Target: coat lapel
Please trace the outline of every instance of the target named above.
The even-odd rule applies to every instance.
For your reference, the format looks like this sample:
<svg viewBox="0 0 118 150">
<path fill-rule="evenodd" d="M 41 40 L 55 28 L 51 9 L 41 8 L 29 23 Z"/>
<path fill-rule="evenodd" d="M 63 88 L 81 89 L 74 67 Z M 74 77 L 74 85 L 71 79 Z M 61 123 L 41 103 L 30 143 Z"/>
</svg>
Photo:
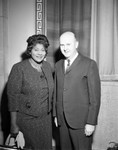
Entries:
<svg viewBox="0 0 118 150">
<path fill-rule="evenodd" d="M 53 88 L 54 84 L 53 86 L 53 80 L 50 69 L 49 70 L 49 66 L 48 68 L 45 61 L 43 64 L 43 65 L 42 69 L 44 73 L 47 80 L 47 82 L 49 90 L 49 104 L 48 111 L 50 111 L 52 106 L 51 104 L 52 100 Z"/>
<path fill-rule="evenodd" d="M 44 61 L 42 69 L 45 75 L 47 80 L 48 86 L 50 89 L 52 82 L 51 77 L 49 71 L 50 71 L 45 62 Z"/>
</svg>

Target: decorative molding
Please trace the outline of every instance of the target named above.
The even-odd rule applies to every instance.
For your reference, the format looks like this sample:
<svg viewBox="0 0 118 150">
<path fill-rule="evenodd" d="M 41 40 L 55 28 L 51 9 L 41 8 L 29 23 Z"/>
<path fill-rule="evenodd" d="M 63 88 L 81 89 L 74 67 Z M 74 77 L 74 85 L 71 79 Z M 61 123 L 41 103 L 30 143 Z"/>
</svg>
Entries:
<svg viewBox="0 0 118 150">
<path fill-rule="evenodd" d="M 37 11 L 35 13 L 36 17 L 35 18 L 35 22 L 36 34 L 45 34 L 46 36 L 46 0 L 36 0 L 36 7 L 35 11 Z"/>
<path fill-rule="evenodd" d="M 101 75 L 100 73 L 100 77 L 101 81 L 105 81 L 118 82 L 118 74 L 114 75 L 116 74 L 112 75 Z"/>
</svg>

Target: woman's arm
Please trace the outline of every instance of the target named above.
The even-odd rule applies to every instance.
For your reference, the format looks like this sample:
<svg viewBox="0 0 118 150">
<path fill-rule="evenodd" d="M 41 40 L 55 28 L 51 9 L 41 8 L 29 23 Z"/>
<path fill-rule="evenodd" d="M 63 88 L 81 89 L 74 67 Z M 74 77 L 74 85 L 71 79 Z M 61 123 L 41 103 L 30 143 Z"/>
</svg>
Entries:
<svg viewBox="0 0 118 150">
<path fill-rule="evenodd" d="M 13 135 L 18 134 L 19 130 L 19 126 L 18 128 L 16 120 L 17 118 L 17 112 L 10 112 L 11 118 L 11 129 L 10 130 L 11 134 L 15 134 Z"/>
</svg>

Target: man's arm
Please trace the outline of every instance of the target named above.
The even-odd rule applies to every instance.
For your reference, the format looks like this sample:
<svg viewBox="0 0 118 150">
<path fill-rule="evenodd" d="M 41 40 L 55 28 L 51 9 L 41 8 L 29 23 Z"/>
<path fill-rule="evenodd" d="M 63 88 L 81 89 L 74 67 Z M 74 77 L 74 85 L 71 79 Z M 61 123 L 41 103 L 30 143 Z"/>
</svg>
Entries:
<svg viewBox="0 0 118 150">
<path fill-rule="evenodd" d="M 101 85 L 100 80 L 99 73 L 96 62 L 95 61 L 91 61 L 88 72 L 88 84 L 89 100 L 89 109 L 87 121 L 87 124 L 96 125 L 97 123 L 97 119 L 99 111 L 100 106 L 101 90 Z"/>
</svg>

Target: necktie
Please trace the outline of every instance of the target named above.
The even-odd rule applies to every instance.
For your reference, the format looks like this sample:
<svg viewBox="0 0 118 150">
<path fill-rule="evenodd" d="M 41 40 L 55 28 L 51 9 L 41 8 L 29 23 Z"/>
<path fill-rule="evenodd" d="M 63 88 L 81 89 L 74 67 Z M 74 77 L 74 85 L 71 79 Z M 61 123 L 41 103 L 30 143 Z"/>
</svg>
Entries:
<svg viewBox="0 0 118 150">
<path fill-rule="evenodd" d="M 70 64 L 70 59 L 67 59 L 67 65 L 69 68 Z"/>
<path fill-rule="evenodd" d="M 69 70 L 70 64 L 70 59 L 67 59 L 67 63 L 66 72 Z"/>
</svg>

